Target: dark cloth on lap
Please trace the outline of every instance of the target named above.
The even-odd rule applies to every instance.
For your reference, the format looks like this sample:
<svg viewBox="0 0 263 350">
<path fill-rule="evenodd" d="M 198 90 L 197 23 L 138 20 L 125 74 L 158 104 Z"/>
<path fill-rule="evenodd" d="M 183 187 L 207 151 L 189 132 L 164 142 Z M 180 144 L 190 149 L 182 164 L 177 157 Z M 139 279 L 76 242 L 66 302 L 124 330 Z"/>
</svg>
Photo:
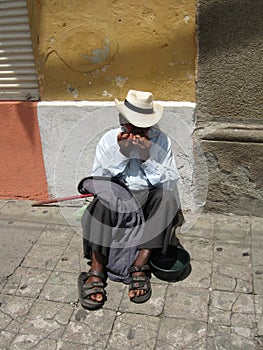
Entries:
<svg viewBox="0 0 263 350">
<path fill-rule="evenodd" d="M 163 253 L 165 254 L 173 233 L 173 228 L 182 224 L 178 209 L 178 205 L 176 197 L 173 192 L 155 188 L 148 191 L 129 191 L 129 195 L 126 194 L 124 203 L 120 198 L 100 198 L 100 196 L 96 196 L 85 212 L 82 218 L 84 258 L 91 259 L 92 251 L 100 251 L 108 260 L 107 268 L 109 277 L 114 280 L 126 283 L 130 283 L 130 278 L 128 270 L 133 264 L 140 249 L 150 249 L 161 248 Z M 132 210 L 129 210 L 131 204 Z M 117 211 L 119 206 L 121 210 Z"/>
</svg>

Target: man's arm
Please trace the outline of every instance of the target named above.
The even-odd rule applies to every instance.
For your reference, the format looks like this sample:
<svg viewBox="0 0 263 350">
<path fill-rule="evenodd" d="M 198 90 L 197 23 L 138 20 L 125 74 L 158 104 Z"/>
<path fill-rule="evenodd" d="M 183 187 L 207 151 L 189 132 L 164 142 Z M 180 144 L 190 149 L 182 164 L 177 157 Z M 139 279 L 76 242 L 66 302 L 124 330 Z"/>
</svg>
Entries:
<svg viewBox="0 0 263 350">
<path fill-rule="evenodd" d="M 150 157 L 146 161 L 141 164 L 141 166 L 145 173 L 149 181 L 152 185 L 157 187 L 161 186 L 165 189 L 170 190 L 175 190 L 176 184 L 180 177 L 175 161 L 172 150 L 171 145 L 171 141 L 166 135 L 162 135 L 157 143 L 152 143 L 150 151 Z"/>
<path fill-rule="evenodd" d="M 117 136 L 118 132 L 116 130 L 112 130 L 104 135 L 100 140 L 98 144 L 97 144 L 95 156 L 92 171 L 92 176 L 102 176 L 115 177 L 124 170 L 128 162 L 128 158 L 121 154 L 117 140 Z"/>
</svg>

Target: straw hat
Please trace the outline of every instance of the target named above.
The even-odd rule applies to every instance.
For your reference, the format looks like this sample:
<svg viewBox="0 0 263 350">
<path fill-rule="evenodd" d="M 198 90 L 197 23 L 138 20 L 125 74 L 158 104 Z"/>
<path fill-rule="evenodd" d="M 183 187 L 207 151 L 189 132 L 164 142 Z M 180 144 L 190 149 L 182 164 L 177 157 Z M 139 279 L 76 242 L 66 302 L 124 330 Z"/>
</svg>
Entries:
<svg viewBox="0 0 263 350">
<path fill-rule="evenodd" d="M 115 101 L 116 106 L 121 114 L 132 124 L 138 127 L 146 128 L 155 125 L 161 119 L 163 111 L 163 107 L 153 101 L 153 96 L 151 92 L 147 92 L 132 90 L 130 89 L 124 102 L 120 102 L 117 98 Z"/>
</svg>

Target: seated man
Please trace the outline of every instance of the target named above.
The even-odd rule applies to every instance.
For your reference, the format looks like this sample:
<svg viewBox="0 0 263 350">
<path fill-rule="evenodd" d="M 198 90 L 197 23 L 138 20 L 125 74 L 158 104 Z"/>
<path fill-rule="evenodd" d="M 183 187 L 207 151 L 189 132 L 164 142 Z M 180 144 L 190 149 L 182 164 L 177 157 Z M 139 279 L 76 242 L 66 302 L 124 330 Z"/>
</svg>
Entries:
<svg viewBox="0 0 263 350">
<path fill-rule="evenodd" d="M 95 194 L 94 199 L 85 212 L 82 219 L 84 250 L 84 256 L 92 261 L 90 271 L 81 273 L 78 280 L 79 296 L 82 306 L 89 309 L 96 309 L 102 306 L 106 299 L 106 277 L 129 284 L 129 299 L 137 304 L 147 301 L 151 295 L 149 259 L 152 250 L 158 248 L 165 254 L 172 235 L 172 228 L 181 224 L 178 213 L 180 213 L 176 186 L 179 176 L 171 148 L 171 141 L 158 127 L 157 123 L 162 118 L 163 107 L 154 102 L 152 94 L 148 92 L 130 90 L 124 102 L 115 101 L 119 112 L 120 128 L 108 131 L 100 140 L 97 146 L 91 177 L 83 179 L 79 185 L 79 192 L 84 194 L 90 192 Z"/>
</svg>

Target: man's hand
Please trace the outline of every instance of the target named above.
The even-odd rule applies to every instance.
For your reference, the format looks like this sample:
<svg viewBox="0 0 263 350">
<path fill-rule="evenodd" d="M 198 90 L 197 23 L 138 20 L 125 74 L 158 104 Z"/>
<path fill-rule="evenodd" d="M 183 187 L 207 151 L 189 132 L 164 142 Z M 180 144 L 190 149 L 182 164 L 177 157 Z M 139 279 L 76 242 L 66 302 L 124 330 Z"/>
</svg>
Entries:
<svg viewBox="0 0 263 350">
<path fill-rule="evenodd" d="M 131 133 L 129 133 L 123 132 L 118 134 L 117 138 L 121 153 L 128 158 L 132 157 L 131 156 L 131 152 L 132 152 L 134 156 L 137 152 L 137 157 L 143 161 L 143 162 L 147 160 L 150 156 L 151 141 L 146 137 L 145 136 L 141 136 L 137 134 L 135 135 Z"/>
<path fill-rule="evenodd" d="M 133 146 L 132 143 L 132 136 L 134 135 L 124 132 L 122 132 L 117 135 L 117 140 L 119 145 L 120 151 L 122 154 L 128 158 L 130 157 L 130 154 Z"/>
<path fill-rule="evenodd" d="M 139 159 L 143 162 L 147 160 L 150 156 L 151 141 L 147 138 L 143 136 L 138 135 L 134 135 L 133 142 L 133 146 L 137 148 L 136 149 L 139 155 Z"/>
</svg>

